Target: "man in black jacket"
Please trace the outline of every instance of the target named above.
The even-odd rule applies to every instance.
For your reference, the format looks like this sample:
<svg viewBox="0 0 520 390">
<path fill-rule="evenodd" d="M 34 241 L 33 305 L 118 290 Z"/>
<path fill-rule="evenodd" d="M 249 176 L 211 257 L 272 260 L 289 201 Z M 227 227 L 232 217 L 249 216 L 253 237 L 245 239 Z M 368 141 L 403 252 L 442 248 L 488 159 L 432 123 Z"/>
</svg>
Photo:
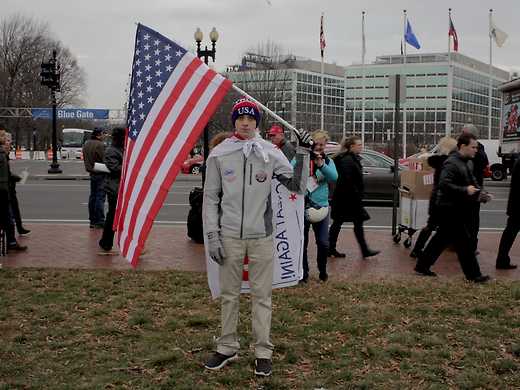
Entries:
<svg viewBox="0 0 520 390">
<path fill-rule="evenodd" d="M 477 141 L 477 151 L 475 155 L 468 163 L 468 165 L 472 171 L 474 177 L 479 188 L 483 190 L 484 180 L 484 173 L 489 163 L 487 155 L 485 151 L 484 145 Z M 472 219 L 471 224 L 472 243 L 477 254 L 478 238 L 480 223 L 480 203 L 475 201 L 474 206 L 475 206 L 474 210 L 471 214 Z M 478 128 L 470 122 L 462 127 L 462 134 L 471 134 L 476 137 L 478 137 Z"/>
<path fill-rule="evenodd" d="M 458 151 L 450 155 L 444 164 L 440 177 L 437 198 L 438 225 L 437 232 L 425 249 L 419 256 L 415 270 L 419 274 L 427 276 L 437 276 L 429 269 L 448 245 L 453 245 L 466 278 L 471 281 L 478 283 L 489 281 L 489 276 L 482 276 L 473 245 L 468 245 L 472 240 L 472 213 L 475 209 L 475 202 L 479 202 L 479 196 L 480 190 L 467 162 L 475 156 L 478 148 L 476 138 L 473 134 L 463 134 L 457 140 Z"/>
<path fill-rule="evenodd" d="M 121 128 L 114 128 L 112 132 L 112 144 L 107 149 L 104 157 L 106 165 L 110 172 L 105 178 L 104 189 L 107 195 L 109 208 L 106 216 L 103 233 L 102 237 L 99 242 L 99 246 L 106 252 L 110 252 L 112 248 L 114 236 L 113 223 L 117 202 L 123 159 L 125 136 L 125 129 Z"/>
<path fill-rule="evenodd" d="M 517 159 L 513 167 L 511 179 L 507 210 L 508 219 L 507 224 L 501 238 L 496 263 L 496 269 L 516 269 L 518 265 L 512 264 L 509 256 L 509 252 L 513 244 L 520 229 L 520 206 L 518 203 L 520 199 L 520 158 Z"/>
<path fill-rule="evenodd" d="M 101 129 L 94 129 L 91 136 L 91 139 L 85 143 L 82 150 L 85 168 L 90 175 L 90 192 L 88 204 L 90 228 L 103 228 L 105 219 L 104 210 L 104 206 L 106 194 L 103 187 L 105 175 L 104 173 L 94 171 L 94 167 L 95 163 L 103 163 L 104 159 L 104 152 L 103 133 Z"/>
</svg>

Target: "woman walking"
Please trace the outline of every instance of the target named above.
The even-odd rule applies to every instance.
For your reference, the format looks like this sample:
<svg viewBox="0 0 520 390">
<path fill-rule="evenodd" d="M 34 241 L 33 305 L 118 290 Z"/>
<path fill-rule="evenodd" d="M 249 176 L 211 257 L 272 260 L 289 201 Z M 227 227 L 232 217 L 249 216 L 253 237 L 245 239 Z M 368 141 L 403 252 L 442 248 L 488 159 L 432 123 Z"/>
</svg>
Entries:
<svg viewBox="0 0 520 390">
<path fill-rule="evenodd" d="M 360 155 L 363 147 L 360 137 L 352 136 L 343 140 L 340 153 L 335 156 L 334 159 L 338 174 L 338 178 L 335 190 L 333 194 L 331 206 L 331 217 L 333 221 L 329 233 L 329 257 L 335 257 L 342 258 L 346 255 L 337 251 L 336 246 L 339 233 L 343 222 L 353 222 L 354 226 L 354 233 L 361 250 L 363 258 L 367 258 L 376 255 L 381 251 L 369 249 L 364 236 L 363 222 L 371 218 L 362 205 L 364 193 L 363 172 Z"/>
</svg>

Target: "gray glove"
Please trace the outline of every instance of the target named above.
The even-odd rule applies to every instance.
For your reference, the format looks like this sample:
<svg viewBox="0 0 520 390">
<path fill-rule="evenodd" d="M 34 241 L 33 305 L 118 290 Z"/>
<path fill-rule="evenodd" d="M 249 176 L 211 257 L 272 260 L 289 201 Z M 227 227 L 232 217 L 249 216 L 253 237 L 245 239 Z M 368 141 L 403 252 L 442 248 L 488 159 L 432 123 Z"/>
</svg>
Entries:
<svg viewBox="0 0 520 390">
<path fill-rule="evenodd" d="M 299 135 L 297 135 L 298 140 L 298 144 L 300 147 L 307 148 L 311 148 L 313 144 L 313 141 L 311 136 L 306 130 L 300 129 L 299 131 Z"/>
<path fill-rule="evenodd" d="M 208 232 L 207 235 L 208 249 L 210 258 L 214 261 L 220 265 L 222 265 L 226 256 L 224 250 L 220 236 L 219 232 Z"/>
</svg>

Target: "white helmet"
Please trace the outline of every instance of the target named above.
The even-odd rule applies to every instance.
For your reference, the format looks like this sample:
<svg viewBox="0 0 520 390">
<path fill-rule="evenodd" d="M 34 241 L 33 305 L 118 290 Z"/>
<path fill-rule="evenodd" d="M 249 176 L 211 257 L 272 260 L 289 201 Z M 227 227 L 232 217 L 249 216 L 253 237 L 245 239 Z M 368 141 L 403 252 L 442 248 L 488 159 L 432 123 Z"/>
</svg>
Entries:
<svg viewBox="0 0 520 390">
<path fill-rule="evenodd" d="M 319 222 L 323 220 L 327 217 L 328 213 L 328 208 L 326 205 L 325 207 L 315 208 L 312 207 L 305 209 L 305 219 L 311 223 L 315 223 Z"/>
</svg>

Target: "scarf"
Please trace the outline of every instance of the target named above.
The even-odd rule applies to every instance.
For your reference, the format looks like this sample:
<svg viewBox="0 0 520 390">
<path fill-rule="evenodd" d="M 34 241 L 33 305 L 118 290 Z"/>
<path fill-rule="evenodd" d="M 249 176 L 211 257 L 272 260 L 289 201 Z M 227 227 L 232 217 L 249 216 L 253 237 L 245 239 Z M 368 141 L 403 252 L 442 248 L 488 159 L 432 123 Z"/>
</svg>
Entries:
<svg viewBox="0 0 520 390">
<path fill-rule="evenodd" d="M 250 139 L 241 139 L 234 135 L 234 136 L 226 139 L 212 150 L 208 158 L 219 157 L 241 150 L 247 159 L 253 152 L 266 163 L 268 163 L 272 157 L 273 158 L 285 165 L 292 168 L 292 166 L 281 150 L 271 143 L 263 139 L 257 135 Z"/>
</svg>

